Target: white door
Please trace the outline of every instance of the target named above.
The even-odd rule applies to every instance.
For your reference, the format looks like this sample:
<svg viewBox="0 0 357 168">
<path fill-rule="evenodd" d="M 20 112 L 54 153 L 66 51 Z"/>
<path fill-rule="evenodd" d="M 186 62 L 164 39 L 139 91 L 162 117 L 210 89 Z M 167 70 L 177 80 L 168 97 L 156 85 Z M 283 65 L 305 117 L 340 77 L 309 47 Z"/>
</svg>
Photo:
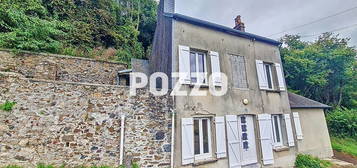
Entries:
<svg viewBox="0 0 357 168">
<path fill-rule="evenodd" d="M 227 115 L 226 117 L 227 127 L 226 125 L 227 130 L 228 148 L 228 153 L 230 168 L 235 168 L 247 165 L 255 164 L 258 162 L 257 160 L 256 141 L 253 117 L 252 115 L 238 115 L 240 116 L 232 115 Z"/>
<path fill-rule="evenodd" d="M 253 117 L 252 115 L 242 115 L 238 116 L 238 126 L 239 132 L 241 139 L 241 143 L 240 148 L 241 146 L 240 152 L 241 150 L 242 165 L 246 165 L 255 164 L 257 163 L 257 158 L 256 143 L 256 139 L 254 126 Z"/>
</svg>

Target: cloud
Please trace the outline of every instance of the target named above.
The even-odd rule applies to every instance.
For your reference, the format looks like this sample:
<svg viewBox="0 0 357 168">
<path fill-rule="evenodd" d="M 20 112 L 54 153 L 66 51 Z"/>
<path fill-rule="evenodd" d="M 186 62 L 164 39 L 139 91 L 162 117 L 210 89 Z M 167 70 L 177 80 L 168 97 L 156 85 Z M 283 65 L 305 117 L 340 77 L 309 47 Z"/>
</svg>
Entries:
<svg viewBox="0 0 357 168">
<path fill-rule="evenodd" d="M 177 12 L 183 14 L 223 25 L 230 27 L 234 26 L 234 19 L 237 14 L 242 15 L 243 22 L 245 22 L 247 32 L 253 33 L 258 35 L 267 36 L 283 31 L 292 27 L 298 26 L 345 10 L 357 6 L 357 0 L 329 0 L 268 0 L 197 0 L 176 0 L 176 8 Z M 286 34 L 299 34 L 303 36 L 308 35 L 317 35 L 329 31 L 355 24 L 357 24 L 357 8 L 347 13 L 324 20 L 320 22 L 272 36 L 271 38 L 277 39 Z M 347 29 L 338 31 L 335 33 L 340 33 L 342 37 L 347 37 L 351 38 L 351 45 L 357 45 L 357 26 Z M 303 40 L 314 40 L 317 36 L 306 38 Z"/>
</svg>

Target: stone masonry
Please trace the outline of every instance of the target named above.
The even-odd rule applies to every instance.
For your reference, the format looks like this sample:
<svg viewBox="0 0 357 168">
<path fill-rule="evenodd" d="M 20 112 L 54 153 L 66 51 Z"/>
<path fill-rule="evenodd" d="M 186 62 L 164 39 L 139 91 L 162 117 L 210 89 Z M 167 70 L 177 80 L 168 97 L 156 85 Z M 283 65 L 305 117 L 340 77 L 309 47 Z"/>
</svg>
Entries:
<svg viewBox="0 0 357 168">
<path fill-rule="evenodd" d="M 118 71 L 123 70 L 127 68 L 127 66 L 123 64 L 113 62 L 103 61 L 86 58 L 66 56 L 53 54 L 37 53 L 28 52 L 12 53 L 5 50 L 1 51 L 0 49 L 0 71 L 9 72 L 16 72 L 21 74 L 28 78 L 33 78 L 40 79 L 61 81 L 76 82 L 87 83 L 106 84 L 111 85 L 115 84 L 116 77 Z"/>
<path fill-rule="evenodd" d="M 12 111 L 8 112 L 0 110 L 0 167 L 7 165 L 22 165 L 26 167 L 33 167 L 39 163 L 58 165 L 68 165 L 66 167 L 100 165 L 118 166 L 120 151 L 120 116 L 125 114 L 124 164 L 129 165 L 134 162 L 143 167 L 170 167 L 171 138 L 171 123 L 172 101 L 170 95 L 158 97 L 150 95 L 146 89 L 140 90 L 137 96 L 129 96 L 129 88 L 120 86 L 49 80 L 45 79 L 31 78 L 17 72 L 24 68 L 20 64 L 16 64 L 15 72 L 0 72 L 0 105 L 7 101 L 13 101 L 17 103 Z M 81 72 L 73 69 L 73 73 L 79 74 Z M 55 61 L 56 65 L 64 60 Z M 2 61 L 0 67 L 5 67 Z M 2 51 L 0 57 L 4 58 Z"/>
</svg>

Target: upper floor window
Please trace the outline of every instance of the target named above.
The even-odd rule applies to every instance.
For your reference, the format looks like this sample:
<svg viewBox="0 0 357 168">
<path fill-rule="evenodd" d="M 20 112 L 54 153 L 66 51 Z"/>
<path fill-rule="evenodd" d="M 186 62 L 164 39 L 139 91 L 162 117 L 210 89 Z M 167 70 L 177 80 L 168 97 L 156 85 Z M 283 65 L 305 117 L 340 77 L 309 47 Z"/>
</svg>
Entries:
<svg viewBox="0 0 357 168">
<path fill-rule="evenodd" d="M 247 80 L 246 69 L 245 60 L 243 56 L 230 55 L 231 68 L 232 72 L 231 71 L 232 77 L 233 87 L 238 88 L 248 88 L 248 84 Z"/>
<path fill-rule="evenodd" d="M 179 82 L 182 84 L 202 84 L 207 85 L 208 83 L 207 59 L 208 55 L 210 59 L 212 80 L 213 86 L 222 86 L 222 79 L 220 66 L 220 62 L 219 53 L 214 51 L 201 52 L 186 46 L 179 45 L 179 53 L 178 51 L 179 57 Z"/>
<path fill-rule="evenodd" d="M 267 79 L 268 89 L 274 89 L 273 85 L 273 81 L 272 68 L 272 64 L 266 63 L 264 63 L 264 71 L 266 74 Z"/>
<path fill-rule="evenodd" d="M 191 83 L 196 84 L 196 83 L 203 84 L 207 83 L 206 80 L 207 82 L 206 71 L 207 73 L 206 66 L 206 54 L 202 52 L 190 51 L 190 67 L 191 79 Z"/>
<path fill-rule="evenodd" d="M 285 90 L 285 83 L 283 73 L 281 67 L 281 65 L 277 63 L 272 63 L 264 62 L 260 60 L 256 60 L 257 75 L 258 75 L 259 88 L 265 90 L 278 90 L 282 91 Z"/>
</svg>

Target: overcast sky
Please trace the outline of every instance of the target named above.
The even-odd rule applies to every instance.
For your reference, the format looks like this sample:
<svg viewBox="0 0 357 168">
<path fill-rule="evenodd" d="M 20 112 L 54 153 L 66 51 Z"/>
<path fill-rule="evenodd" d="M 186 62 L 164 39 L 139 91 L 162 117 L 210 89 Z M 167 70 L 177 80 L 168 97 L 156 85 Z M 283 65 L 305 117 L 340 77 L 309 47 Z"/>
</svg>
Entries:
<svg viewBox="0 0 357 168">
<path fill-rule="evenodd" d="M 305 24 L 310 22 L 357 6 L 357 0 L 244 0 L 176 0 L 176 12 L 186 15 L 205 20 L 230 27 L 234 27 L 234 19 L 238 14 L 242 16 L 242 19 L 246 26 L 246 31 L 252 33 L 266 37 L 293 27 Z M 343 14 L 312 24 L 280 34 L 272 36 L 269 38 L 278 39 L 285 34 L 298 34 L 305 36 L 317 35 L 325 32 L 347 27 L 354 25 L 353 27 L 337 31 L 342 37 L 349 37 L 352 39 L 349 45 L 353 45 L 357 46 L 357 8 Z M 304 37 L 303 40 L 313 40 L 317 38 L 317 36 L 311 37 Z"/>
</svg>

